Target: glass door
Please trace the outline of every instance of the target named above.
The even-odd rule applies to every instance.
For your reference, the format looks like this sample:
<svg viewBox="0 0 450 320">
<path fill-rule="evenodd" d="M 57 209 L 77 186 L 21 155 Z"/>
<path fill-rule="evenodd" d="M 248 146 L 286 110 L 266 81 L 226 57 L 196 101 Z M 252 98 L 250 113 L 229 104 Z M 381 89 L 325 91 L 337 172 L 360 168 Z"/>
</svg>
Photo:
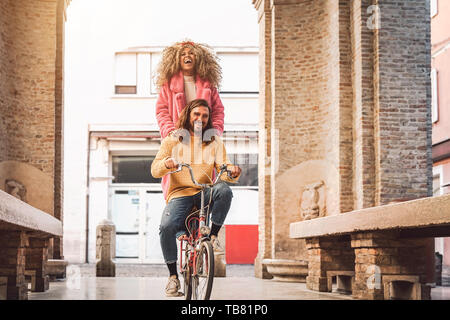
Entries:
<svg viewBox="0 0 450 320">
<path fill-rule="evenodd" d="M 111 186 L 111 218 L 116 227 L 116 258 L 119 262 L 142 263 L 164 263 L 159 237 L 159 227 L 163 210 L 165 206 L 162 192 L 159 186 L 152 187 L 142 186 L 127 186 Z"/>
<path fill-rule="evenodd" d="M 139 190 L 126 188 L 113 188 L 112 192 L 111 207 L 111 217 L 116 229 L 116 258 L 133 259 L 139 259 L 140 239 L 139 231 L 140 227 L 140 217 L 141 201 L 139 193 Z"/>
<path fill-rule="evenodd" d="M 146 263 L 164 263 L 164 260 L 160 244 L 159 233 L 159 227 L 163 210 L 164 210 L 165 204 L 163 197 L 162 191 L 158 190 L 145 190 L 144 194 L 145 208 L 145 214 L 146 222 L 144 235 L 145 239 L 145 259 L 144 259 Z"/>
</svg>

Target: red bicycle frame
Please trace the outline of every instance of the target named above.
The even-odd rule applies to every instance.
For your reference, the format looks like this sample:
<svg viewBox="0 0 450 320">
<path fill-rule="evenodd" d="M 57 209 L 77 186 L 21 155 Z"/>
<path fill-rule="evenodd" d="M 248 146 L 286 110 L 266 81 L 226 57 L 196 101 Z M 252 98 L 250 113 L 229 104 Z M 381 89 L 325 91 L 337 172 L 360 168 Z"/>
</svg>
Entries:
<svg viewBox="0 0 450 320">
<path fill-rule="evenodd" d="M 182 273 L 183 271 L 183 260 L 184 254 L 187 249 L 188 245 L 195 250 L 191 250 L 187 263 L 192 269 L 192 275 L 196 275 L 197 270 L 196 266 L 197 256 L 197 251 L 194 247 L 194 244 L 198 242 L 202 236 L 200 232 L 200 221 L 204 221 L 206 220 L 204 216 L 200 217 L 193 216 L 188 221 L 188 228 L 191 229 L 191 225 L 197 221 L 197 228 L 191 233 L 189 237 L 185 236 L 181 238 L 180 243 L 180 260 L 179 258 L 180 264 L 179 266 Z M 184 244 L 185 240 L 187 243 L 185 247 Z"/>
</svg>

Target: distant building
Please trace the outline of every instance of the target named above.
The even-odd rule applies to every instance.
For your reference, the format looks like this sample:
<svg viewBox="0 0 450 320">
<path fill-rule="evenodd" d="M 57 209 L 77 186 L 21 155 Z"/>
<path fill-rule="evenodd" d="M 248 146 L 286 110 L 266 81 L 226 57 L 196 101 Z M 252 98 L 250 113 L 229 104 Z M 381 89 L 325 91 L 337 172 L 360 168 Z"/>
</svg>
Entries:
<svg viewBox="0 0 450 320">
<path fill-rule="evenodd" d="M 432 115 L 433 129 L 432 134 L 433 174 L 433 191 L 434 195 L 440 195 L 450 193 L 450 1 L 445 1 L 431 0 L 431 12 L 432 68 L 431 76 L 432 78 Z M 443 255 L 444 273 L 446 268 L 450 271 L 450 238 L 436 238 L 435 246 L 435 250 Z"/>
</svg>

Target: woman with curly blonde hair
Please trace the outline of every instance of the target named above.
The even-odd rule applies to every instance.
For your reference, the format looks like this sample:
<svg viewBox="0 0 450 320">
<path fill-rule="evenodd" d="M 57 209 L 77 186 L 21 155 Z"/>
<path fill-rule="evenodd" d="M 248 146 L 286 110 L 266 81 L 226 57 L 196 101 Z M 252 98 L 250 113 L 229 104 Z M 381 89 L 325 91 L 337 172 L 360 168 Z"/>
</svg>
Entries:
<svg viewBox="0 0 450 320">
<path fill-rule="evenodd" d="M 157 69 L 156 84 L 160 90 L 156 104 L 156 116 L 162 138 L 164 139 L 170 133 L 175 130 L 175 126 L 181 112 L 190 101 L 197 99 L 202 99 L 206 100 L 211 109 L 211 119 L 213 127 L 217 130 L 217 134 L 222 135 L 224 127 L 224 107 L 219 96 L 218 90 L 222 77 L 221 69 L 217 57 L 211 48 L 204 44 L 195 43 L 191 41 L 178 42 L 164 49 L 162 53 L 162 58 Z M 166 175 L 162 179 L 162 187 L 165 200 L 167 198 L 168 179 Z"/>
</svg>

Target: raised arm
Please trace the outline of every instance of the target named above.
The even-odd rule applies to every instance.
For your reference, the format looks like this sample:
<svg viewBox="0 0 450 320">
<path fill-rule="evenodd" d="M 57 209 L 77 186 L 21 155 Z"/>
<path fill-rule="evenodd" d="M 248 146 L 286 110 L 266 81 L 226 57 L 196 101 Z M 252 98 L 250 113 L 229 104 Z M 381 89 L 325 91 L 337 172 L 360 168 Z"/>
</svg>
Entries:
<svg viewBox="0 0 450 320">
<path fill-rule="evenodd" d="M 156 117 L 162 138 L 165 138 L 171 131 L 175 129 L 175 125 L 171 116 L 169 112 L 168 99 L 168 88 L 166 85 L 161 88 L 156 104 Z"/>
<path fill-rule="evenodd" d="M 238 175 L 234 178 L 230 178 L 226 172 L 222 174 L 221 179 L 227 182 L 233 183 L 237 183 L 241 174 L 240 168 L 239 167 L 232 164 L 229 160 L 227 155 L 225 146 L 220 138 L 216 137 L 215 139 L 216 147 L 216 154 L 215 161 L 214 165 L 218 173 L 220 171 L 220 167 L 224 164 L 226 164 L 228 169 L 233 169 L 233 171 L 238 173 Z M 233 168 L 233 167 L 237 167 L 238 168 Z"/>
<path fill-rule="evenodd" d="M 151 173 L 154 178 L 160 178 L 174 170 L 174 169 L 166 167 L 165 162 L 167 159 L 171 158 L 172 154 L 172 150 L 176 143 L 176 139 L 172 136 L 168 136 L 162 141 L 161 146 L 155 158 L 152 163 L 151 168 Z"/>
</svg>

